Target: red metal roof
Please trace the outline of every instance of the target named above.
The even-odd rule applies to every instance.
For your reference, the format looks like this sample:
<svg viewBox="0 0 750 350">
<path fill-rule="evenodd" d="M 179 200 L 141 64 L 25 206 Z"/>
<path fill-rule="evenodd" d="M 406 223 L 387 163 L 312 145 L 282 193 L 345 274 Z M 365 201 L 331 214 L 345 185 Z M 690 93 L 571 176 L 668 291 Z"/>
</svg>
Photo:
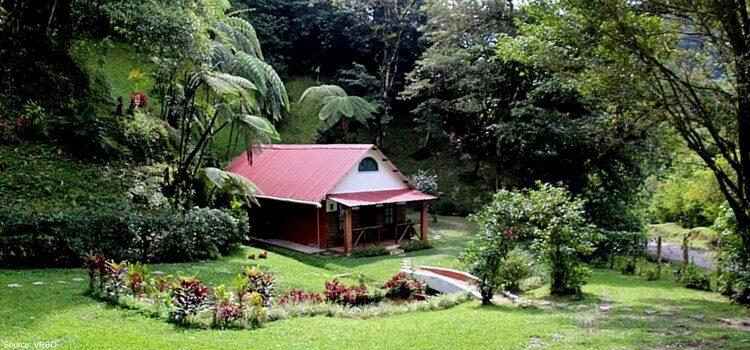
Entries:
<svg viewBox="0 0 750 350">
<path fill-rule="evenodd" d="M 327 194 L 360 160 L 374 146 L 370 144 L 335 144 L 333 145 L 270 145 L 262 146 L 252 152 L 249 158 L 247 151 L 237 157 L 228 168 L 228 171 L 239 174 L 247 178 L 257 186 L 261 192 L 260 197 L 291 200 L 317 204 L 324 200 Z"/>
<path fill-rule="evenodd" d="M 350 207 L 380 204 L 395 203 L 414 201 L 419 201 L 436 199 L 437 197 L 423 193 L 414 189 L 400 189 L 396 190 L 392 190 L 365 192 L 334 194 L 328 195 L 328 198 L 335 201 Z"/>
</svg>

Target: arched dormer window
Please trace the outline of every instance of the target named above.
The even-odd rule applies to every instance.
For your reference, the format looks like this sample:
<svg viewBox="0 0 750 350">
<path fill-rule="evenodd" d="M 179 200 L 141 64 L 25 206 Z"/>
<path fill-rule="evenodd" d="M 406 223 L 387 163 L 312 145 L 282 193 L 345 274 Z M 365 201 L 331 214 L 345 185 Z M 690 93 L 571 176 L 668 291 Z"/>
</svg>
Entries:
<svg viewBox="0 0 750 350">
<path fill-rule="evenodd" d="M 378 165 L 376 161 L 372 158 L 370 157 L 366 157 L 368 158 L 365 158 L 360 162 L 358 167 L 358 171 L 363 172 L 377 172 L 378 170 Z"/>
</svg>

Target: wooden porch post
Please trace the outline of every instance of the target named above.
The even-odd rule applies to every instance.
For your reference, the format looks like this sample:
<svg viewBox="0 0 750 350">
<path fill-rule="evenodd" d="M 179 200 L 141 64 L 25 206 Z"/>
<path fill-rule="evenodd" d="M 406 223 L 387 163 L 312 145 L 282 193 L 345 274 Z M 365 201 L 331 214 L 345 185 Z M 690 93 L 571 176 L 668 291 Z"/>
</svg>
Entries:
<svg viewBox="0 0 750 350">
<path fill-rule="evenodd" d="M 427 203 L 428 202 L 424 201 L 422 203 L 420 219 L 420 230 L 421 235 L 420 239 L 423 241 L 427 240 L 427 228 L 428 222 L 428 208 Z"/>
<path fill-rule="evenodd" d="M 346 207 L 344 213 L 344 254 L 347 255 L 351 252 L 352 248 L 352 210 L 350 207 Z"/>
</svg>

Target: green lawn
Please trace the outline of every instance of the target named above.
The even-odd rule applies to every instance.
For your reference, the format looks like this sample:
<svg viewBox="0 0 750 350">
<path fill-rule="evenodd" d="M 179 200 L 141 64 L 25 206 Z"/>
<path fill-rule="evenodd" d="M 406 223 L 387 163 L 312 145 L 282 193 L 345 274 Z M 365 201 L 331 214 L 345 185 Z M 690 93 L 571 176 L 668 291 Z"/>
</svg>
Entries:
<svg viewBox="0 0 750 350">
<path fill-rule="evenodd" d="M 292 319 L 268 323 L 256 330 L 207 330 L 182 328 L 134 311 L 108 305 L 83 295 L 87 282 L 73 282 L 74 277 L 86 278 L 83 269 L 49 269 L 45 270 L 0 270 L 0 344 L 42 341 L 60 341 L 59 349 L 160 349 L 164 348 L 203 349 L 275 348 L 310 349 L 430 349 L 435 348 L 496 349 L 552 348 L 559 349 L 722 348 L 747 349 L 750 345 L 750 331 L 724 326 L 715 320 L 719 316 L 735 321 L 750 320 L 750 312 L 716 294 L 685 289 L 670 281 L 647 282 L 641 277 L 624 276 L 609 270 L 596 270 L 589 284 L 583 288 L 588 297 L 582 301 L 572 301 L 568 307 L 521 308 L 513 305 L 481 306 L 476 302 L 469 302 L 446 310 L 405 314 L 389 317 L 360 320 L 321 317 Z M 364 273 L 369 280 L 381 282 L 400 269 L 402 256 L 354 259 L 307 257 L 298 260 L 272 251 L 268 259 L 257 261 L 280 277 L 280 289 L 301 288 L 320 291 L 324 281 L 342 273 Z M 442 237 L 435 249 L 409 254 L 414 264 L 457 266 L 455 255 L 470 237 L 471 227 L 459 218 L 443 218 L 434 226 Z M 150 269 L 174 273 L 194 274 L 211 284 L 225 282 L 248 263 L 244 254 L 259 250 L 250 247 L 214 262 L 152 265 Z M 610 302 L 613 308 L 607 313 L 598 312 L 597 306 L 600 301 Z M 529 294 L 540 299 L 548 299 L 544 287 Z M 646 309 L 670 312 L 673 315 L 644 315 Z M 10 283 L 21 283 L 22 288 L 7 288 Z M 690 317 L 699 314 L 706 316 L 701 322 Z M 36 281 L 42 281 L 45 285 L 32 285 Z"/>
<path fill-rule="evenodd" d="M 647 228 L 648 232 L 654 237 L 661 235 L 663 240 L 663 241 L 682 245 L 684 235 L 690 233 L 694 236 L 690 241 L 691 247 L 703 249 L 711 249 L 711 244 L 716 242 L 718 239 L 718 235 L 713 229 L 706 227 L 697 227 L 690 229 L 681 227 L 678 223 L 665 223 L 650 225 Z"/>
</svg>

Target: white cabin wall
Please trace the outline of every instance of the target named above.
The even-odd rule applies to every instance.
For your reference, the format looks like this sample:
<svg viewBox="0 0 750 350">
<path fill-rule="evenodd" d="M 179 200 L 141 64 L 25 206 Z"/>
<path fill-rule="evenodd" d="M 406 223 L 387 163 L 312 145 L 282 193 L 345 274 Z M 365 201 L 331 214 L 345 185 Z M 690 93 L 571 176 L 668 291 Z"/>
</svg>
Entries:
<svg viewBox="0 0 750 350">
<path fill-rule="evenodd" d="M 358 172 L 359 161 L 346 175 L 329 193 L 341 193 L 362 192 L 388 190 L 403 189 L 409 188 L 408 184 L 404 183 L 402 177 L 397 173 L 393 171 L 394 169 L 390 161 L 384 162 L 383 160 L 384 156 L 379 152 L 375 150 L 370 150 L 361 160 L 367 157 L 373 158 L 378 164 L 378 172 Z"/>
</svg>

